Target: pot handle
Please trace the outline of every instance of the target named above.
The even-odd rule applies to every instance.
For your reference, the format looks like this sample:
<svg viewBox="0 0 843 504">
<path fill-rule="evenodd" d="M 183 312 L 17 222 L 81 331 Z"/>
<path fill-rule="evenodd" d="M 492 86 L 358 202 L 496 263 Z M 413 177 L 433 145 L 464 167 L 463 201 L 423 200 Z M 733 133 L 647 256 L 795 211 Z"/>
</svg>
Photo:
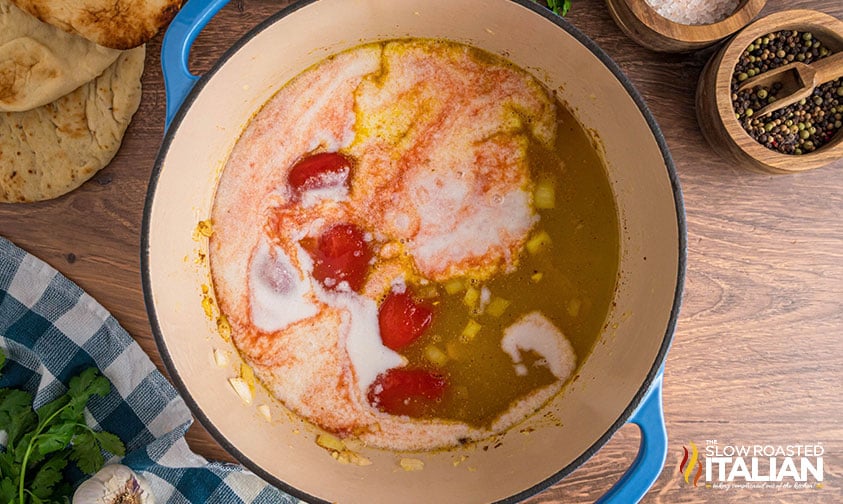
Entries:
<svg viewBox="0 0 843 504">
<path fill-rule="evenodd" d="M 596 502 L 603 504 L 620 504 L 637 503 L 643 498 L 655 482 L 663 470 L 667 455 L 667 435 L 663 412 L 662 399 L 663 367 L 658 373 L 649 391 L 629 420 L 640 428 L 641 436 L 638 454 L 630 467 L 613 487 Z"/>
<path fill-rule="evenodd" d="M 188 0 L 171 22 L 163 38 L 161 53 L 161 62 L 166 94 L 166 105 L 165 130 L 168 129 L 176 113 L 199 77 L 190 73 L 188 60 L 191 47 L 196 38 L 214 15 L 227 4 L 229 0 Z"/>
</svg>

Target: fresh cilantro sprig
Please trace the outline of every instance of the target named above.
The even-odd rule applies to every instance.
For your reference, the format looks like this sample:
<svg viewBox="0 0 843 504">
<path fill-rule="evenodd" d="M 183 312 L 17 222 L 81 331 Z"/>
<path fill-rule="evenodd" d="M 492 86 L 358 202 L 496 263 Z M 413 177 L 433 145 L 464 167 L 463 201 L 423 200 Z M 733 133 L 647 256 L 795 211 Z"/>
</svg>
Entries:
<svg viewBox="0 0 843 504">
<path fill-rule="evenodd" d="M 565 16 L 571 8 L 572 4 L 572 0 L 547 0 L 543 2 L 539 2 L 538 0 L 533 0 L 534 2 L 539 3 L 544 3 L 552 11 L 557 14 L 561 16 Z"/>
<path fill-rule="evenodd" d="M 110 383 L 94 368 L 88 368 L 70 380 L 68 392 L 33 412 L 32 397 L 29 393 L 15 389 L 0 389 L 0 430 L 5 430 L 7 435 L 5 452 L 0 452 L 0 503 L 22 504 L 33 503 L 67 502 L 72 492 L 71 486 L 63 479 L 63 471 L 71 461 L 84 473 L 93 474 L 105 464 L 102 450 L 120 456 L 125 455 L 125 448 L 121 440 L 114 434 L 103 431 L 94 431 L 85 423 L 84 410 L 90 398 L 95 395 L 104 397 L 110 392 Z M 6 357 L 0 350 L 0 370 Z"/>
</svg>

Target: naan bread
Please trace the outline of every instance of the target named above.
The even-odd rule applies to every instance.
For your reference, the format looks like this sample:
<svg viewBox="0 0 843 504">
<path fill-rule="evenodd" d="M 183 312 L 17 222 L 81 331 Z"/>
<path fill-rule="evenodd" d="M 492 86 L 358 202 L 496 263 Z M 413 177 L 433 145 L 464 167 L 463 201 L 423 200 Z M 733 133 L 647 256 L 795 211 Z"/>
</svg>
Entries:
<svg viewBox="0 0 843 504">
<path fill-rule="evenodd" d="M 80 35 L 102 46 L 118 49 L 129 49 L 143 44 L 149 40 L 174 17 L 184 0 L 11 0 L 19 7 L 41 20 L 67 32 Z"/>
<path fill-rule="evenodd" d="M 15 112 L 29 110 L 52 102 L 98 76 L 118 58 L 120 51 L 103 47 L 79 36 L 67 33 L 51 25 L 44 23 L 13 5 L 10 0 L 0 0 L 0 111 Z"/>
<path fill-rule="evenodd" d="M 140 102 L 141 94 L 140 80 L 144 65 L 145 47 L 123 52 L 98 78 L 51 103 L 26 112 L 0 112 L 0 202 L 30 202 L 54 198 L 73 190 L 109 163 L 118 150 L 127 127 Z"/>
</svg>

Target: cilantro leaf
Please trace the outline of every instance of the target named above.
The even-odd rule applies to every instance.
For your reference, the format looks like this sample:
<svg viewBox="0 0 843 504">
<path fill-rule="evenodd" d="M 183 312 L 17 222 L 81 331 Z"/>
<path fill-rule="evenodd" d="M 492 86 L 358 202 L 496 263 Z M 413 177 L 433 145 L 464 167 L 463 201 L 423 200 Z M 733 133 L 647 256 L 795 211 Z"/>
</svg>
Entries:
<svg viewBox="0 0 843 504">
<path fill-rule="evenodd" d="M 28 392 L 13 389 L 4 391 L 6 392 L 0 400 L 0 425 L 4 426 L 8 436 L 7 443 L 7 449 L 12 450 L 19 442 L 25 433 L 33 429 L 37 424 L 37 417 L 31 409 L 32 397 Z"/>
<path fill-rule="evenodd" d="M 101 376 L 95 368 L 89 368 L 70 380 L 69 387 L 67 394 L 69 398 L 68 404 L 61 412 L 61 419 L 67 421 L 74 421 L 81 418 L 85 407 L 89 399 L 94 395 L 104 397 L 110 392 L 110 383 L 105 377 Z"/>
<path fill-rule="evenodd" d="M 544 3 L 550 10 L 558 15 L 563 16 L 567 15 L 572 5 L 572 0 L 547 0 L 544 2 L 540 2 L 537 0 L 532 0 L 536 3 Z"/>
<path fill-rule="evenodd" d="M 566 16 L 572 5 L 571 0 L 548 0 L 548 7 L 554 12 L 562 16 Z"/>
<path fill-rule="evenodd" d="M 0 479 L 7 478 L 16 478 L 19 472 L 19 467 L 15 465 L 13 454 L 7 451 L 0 453 Z M 4 502 L 1 498 L 0 502 Z"/>
<path fill-rule="evenodd" d="M 76 463 L 80 470 L 88 474 L 92 474 L 101 468 L 104 463 L 104 459 L 98 444 L 95 441 L 94 435 L 92 431 L 85 431 L 74 437 L 70 453 L 70 459 Z"/>
<path fill-rule="evenodd" d="M 86 369 L 81 373 L 70 380 L 68 393 L 72 399 L 89 398 L 95 394 L 103 397 L 109 393 L 110 389 L 110 385 L 107 379 L 99 374 L 97 369 L 92 367 Z"/>
<path fill-rule="evenodd" d="M 48 422 L 51 417 L 62 408 L 67 405 L 70 399 L 68 395 L 62 395 L 56 399 L 40 407 L 36 412 L 38 416 L 39 422 L 45 423 Z"/>
<path fill-rule="evenodd" d="M 101 448 L 107 452 L 117 456 L 121 456 L 125 455 L 125 446 L 119 437 L 112 433 L 105 431 L 95 431 L 93 434 Z"/>
<path fill-rule="evenodd" d="M 125 448 L 118 436 L 107 432 L 95 432 L 85 423 L 84 410 L 90 398 L 95 395 L 105 397 L 111 390 L 110 382 L 94 368 L 89 368 L 70 380 L 67 393 L 39 408 L 37 412 L 32 410 L 32 396 L 24 391 L 12 389 L 0 389 L 0 427 L 7 432 L 6 450 L 0 453 L 0 503 L 27 504 L 69 502 L 73 487 L 63 480 L 62 470 L 73 460 L 81 470 L 91 475 L 102 467 L 104 459 L 101 449 L 120 456 L 125 455 Z M 6 360 L 4 354 L 0 350 L 0 368 Z"/>
<path fill-rule="evenodd" d="M 17 488 L 15 482 L 15 480 L 9 477 L 0 478 L 0 502 L 12 502 L 17 496 Z"/>
<path fill-rule="evenodd" d="M 63 458 L 55 457 L 50 459 L 41 466 L 35 475 L 30 485 L 31 495 L 43 499 L 50 499 L 53 494 L 53 487 L 63 479 L 62 470 L 66 467 L 68 460 Z"/>
<path fill-rule="evenodd" d="M 39 436 L 36 446 L 39 454 L 45 455 L 65 449 L 69 445 L 79 426 L 72 424 L 57 424 L 52 426 L 44 433 Z"/>
</svg>

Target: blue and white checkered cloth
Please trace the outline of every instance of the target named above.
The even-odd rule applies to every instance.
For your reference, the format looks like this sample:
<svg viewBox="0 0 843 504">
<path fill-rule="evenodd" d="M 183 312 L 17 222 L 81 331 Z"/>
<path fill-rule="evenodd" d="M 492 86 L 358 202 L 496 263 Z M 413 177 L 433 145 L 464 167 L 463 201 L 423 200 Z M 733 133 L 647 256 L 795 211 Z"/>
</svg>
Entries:
<svg viewBox="0 0 843 504">
<path fill-rule="evenodd" d="M 112 392 L 104 398 L 96 396 L 89 401 L 86 417 L 90 425 L 117 434 L 126 445 L 126 456 L 120 461 L 145 477 L 150 484 L 157 503 L 175 504 L 190 503 L 292 503 L 298 500 L 273 487 L 239 465 L 209 462 L 189 449 L 183 436 L 192 422 L 192 416 L 176 390 L 156 368 L 140 347 L 101 305 L 53 268 L 0 237 L 0 347 L 8 358 L 0 379 L 0 387 L 20 388 L 33 394 L 36 409 L 65 392 L 69 379 L 88 367 L 95 366 L 111 381 Z M 77 484 L 84 475 L 77 473 L 67 475 Z M 5 437 L 0 425 L 0 451 Z"/>
</svg>

